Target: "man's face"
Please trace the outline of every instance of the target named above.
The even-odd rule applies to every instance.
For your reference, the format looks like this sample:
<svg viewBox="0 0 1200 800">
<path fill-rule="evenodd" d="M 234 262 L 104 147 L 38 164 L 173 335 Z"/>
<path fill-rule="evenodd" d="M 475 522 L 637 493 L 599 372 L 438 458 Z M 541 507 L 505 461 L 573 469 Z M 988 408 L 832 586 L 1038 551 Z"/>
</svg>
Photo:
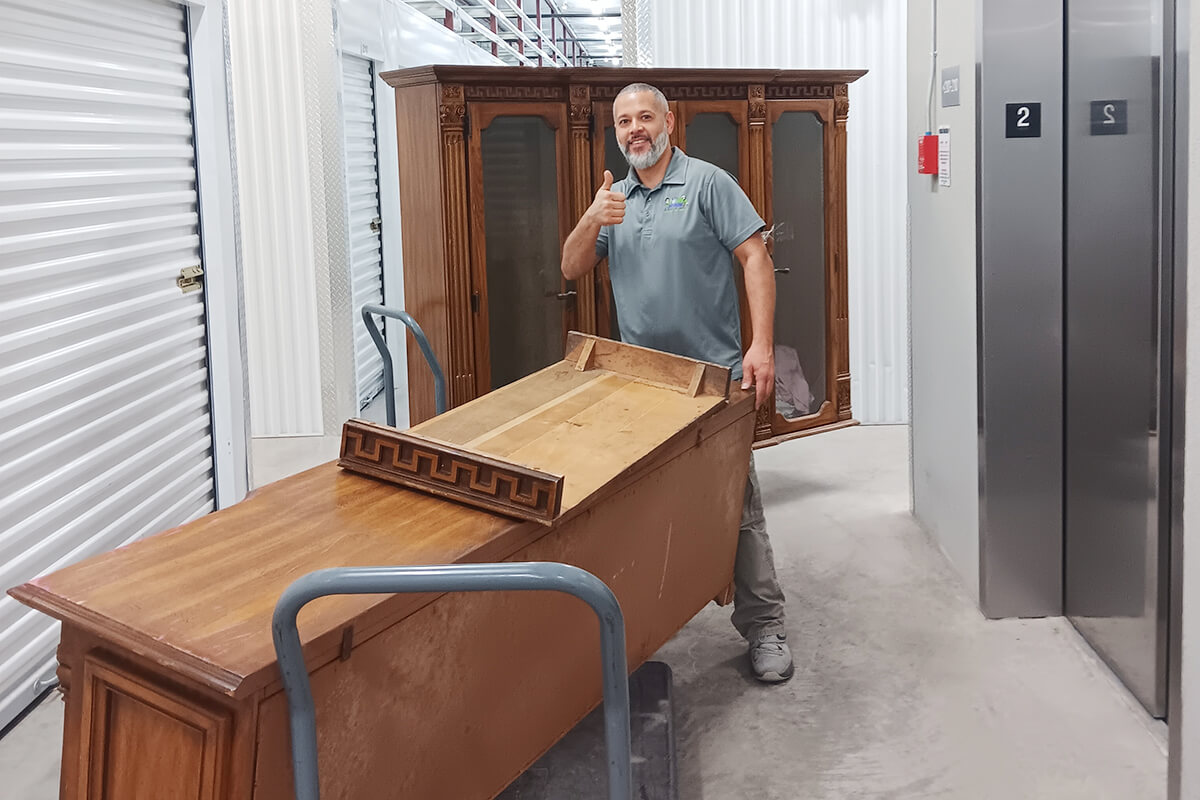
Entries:
<svg viewBox="0 0 1200 800">
<path fill-rule="evenodd" d="M 637 92 L 619 96 L 614 103 L 613 110 L 616 136 L 619 147 L 628 162 L 636 169 L 646 169 L 657 163 L 669 149 L 669 138 L 674 126 L 674 115 L 657 105 L 655 96 L 649 92 Z"/>
</svg>

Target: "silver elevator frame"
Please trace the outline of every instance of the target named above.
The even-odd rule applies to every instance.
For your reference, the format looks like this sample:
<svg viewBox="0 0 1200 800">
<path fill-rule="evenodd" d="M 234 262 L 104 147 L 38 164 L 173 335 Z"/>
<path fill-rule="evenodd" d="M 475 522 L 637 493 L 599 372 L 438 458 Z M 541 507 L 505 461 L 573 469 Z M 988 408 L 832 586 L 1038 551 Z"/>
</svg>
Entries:
<svg viewBox="0 0 1200 800">
<path fill-rule="evenodd" d="M 1186 182 L 1179 172 L 1186 164 L 1186 78 L 1187 0 L 1066 0 L 1060 4 L 1034 0 L 979 0 L 977 6 L 976 125 L 980 551 L 980 606 L 988 617 L 1071 615 L 1076 625 L 1152 713 L 1163 716 L 1178 674 L 1176 635 L 1181 584 L 1178 579 L 1182 442 L 1186 215 Z M 1085 339 L 1102 328 L 1103 316 L 1078 311 L 1091 288 L 1080 265 L 1113 268 L 1114 280 L 1124 280 L 1114 253 L 1079 238 L 1092 216 L 1080 204 L 1106 185 L 1098 170 L 1106 153 L 1135 145 L 1133 139 L 1079 139 L 1092 98 L 1069 94 L 1072 36 L 1077 66 L 1087 47 L 1095 45 L 1097 66 L 1108 56 L 1101 46 L 1116 24 L 1149 24 L 1137 15 L 1156 6 L 1159 14 L 1147 55 L 1161 54 L 1155 73 L 1160 81 L 1154 202 L 1159 209 L 1153 245 L 1160 284 L 1152 309 L 1158 361 L 1142 366 L 1153 374 L 1153 387 L 1123 387 L 1125 399 L 1145 393 L 1144 437 L 1127 463 L 1143 458 L 1147 482 L 1136 469 L 1127 482 L 1103 471 L 1116 468 L 1110 434 L 1089 406 L 1078 382 L 1103 374 L 1103 365 L 1086 363 L 1104 343 Z M 1149 568 L 1122 593 L 1119 587 L 1081 588 L 1081 575 L 1110 581 L 1121 564 L 1086 563 L 1093 554 L 1114 553 L 1131 544 L 1104 525 L 1111 485 L 1131 493 L 1128 508 L 1139 507 L 1152 536 L 1134 544 L 1125 558 L 1144 556 Z M 1040 102 L 1041 137 L 1007 138 L 1004 131 L 1007 104 Z M 1149 116 L 1131 96 L 1152 86 L 1119 88 L 1126 75 L 1115 65 L 1112 91 L 1130 93 L 1129 125 L 1140 126 Z M 1104 93 L 1102 76 L 1079 73 L 1074 83 L 1081 92 Z M 1112 225 L 1133 223 L 1098 205 L 1111 221 L 1094 232 L 1099 241 L 1113 234 Z M 1090 14 L 1104 16 L 1105 28 L 1069 30 L 1073 19 L 1082 24 Z M 1148 683 L 1146 663 L 1133 664 L 1153 641 L 1153 665 Z M 1140 623 L 1134 595 L 1140 590 L 1150 596 Z M 1068 330 L 1085 321 L 1072 343 Z M 1133 633 L 1146 637 L 1144 643 L 1128 644 Z M 1107 398 L 1097 385 L 1098 407 Z M 1125 313 L 1137 325 L 1142 317 Z"/>
<path fill-rule="evenodd" d="M 980 516 L 980 605 L 991 618 L 1059 615 L 1062 611 L 1062 543 L 1063 399 L 1062 176 L 1063 7 L 1043 0 L 980 0 L 977 35 L 977 271 Z M 1008 105 L 1040 102 L 1041 137 L 1005 138 Z"/>
</svg>

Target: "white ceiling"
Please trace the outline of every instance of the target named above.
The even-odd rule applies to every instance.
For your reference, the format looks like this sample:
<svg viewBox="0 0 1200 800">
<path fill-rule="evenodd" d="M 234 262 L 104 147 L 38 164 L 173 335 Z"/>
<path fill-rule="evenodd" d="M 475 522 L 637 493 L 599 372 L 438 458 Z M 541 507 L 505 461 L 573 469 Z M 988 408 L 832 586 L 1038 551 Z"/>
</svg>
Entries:
<svg viewBox="0 0 1200 800">
<path fill-rule="evenodd" d="M 563 45 L 563 25 L 569 33 L 568 38 L 577 41 L 582 54 L 579 64 L 586 66 L 619 66 L 622 58 L 621 0 L 408 0 L 408 4 L 441 23 L 445 22 L 448 13 L 456 32 L 489 52 L 495 47 L 496 55 L 509 64 L 538 64 L 538 52 L 527 42 L 522 56 L 521 32 L 531 40 L 535 39 L 534 29 L 540 8 L 543 29 L 549 38 L 553 17 L 556 43 L 569 57 L 573 52 Z M 543 55 L 541 63 L 549 65 L 550 61 Z M 492 16 L 497 16 L 494 35 Z M 543 44 L 543 49 L 549 51 L 549 44 Z"/>
</svg>

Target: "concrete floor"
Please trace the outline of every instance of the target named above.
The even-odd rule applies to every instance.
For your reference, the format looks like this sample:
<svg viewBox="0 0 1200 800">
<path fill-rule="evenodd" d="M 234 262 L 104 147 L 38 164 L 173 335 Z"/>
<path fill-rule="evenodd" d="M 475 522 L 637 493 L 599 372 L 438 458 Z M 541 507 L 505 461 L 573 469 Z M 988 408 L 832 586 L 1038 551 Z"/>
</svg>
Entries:
<svg viewBox="0 0 1200 800">
<path fill-rule="evenodd" d="M 761 686 L 749 677 L 743 644 L 728 623 L 729 610 L 710 605 L 657 655 L 674 669 L 681 800 L 849 800 L 853 798 L 997 800 L 1155 800 L 1166 797 L 1166 726 L 1149 718 L 1063 619 L 986 622 L 944 560 L 910 516 L 905 427 L 861 427 L 810 438 L 758 451 L 758 466 L 779 572 L 788 596 L 789 637 L 798 664 L 795 678 L 782 686 Z M 56 798 L 62 706 L 52 695 L 0 741 L 0 795 L 21 800 Z M 255 468 L 258 477 L 286 473 L 288 456 L 279 448 Z"/>
</svg>

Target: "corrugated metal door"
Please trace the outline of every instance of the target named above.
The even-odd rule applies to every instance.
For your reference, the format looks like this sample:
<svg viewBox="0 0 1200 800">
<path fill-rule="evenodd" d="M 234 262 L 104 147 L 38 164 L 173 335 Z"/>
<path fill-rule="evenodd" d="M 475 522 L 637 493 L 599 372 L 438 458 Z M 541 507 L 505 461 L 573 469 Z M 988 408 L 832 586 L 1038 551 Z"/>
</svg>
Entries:
<svg viewBox="0 0 1200 800">
<path fill-rule="evenodd" d="M 355 372 L 359 407 L 363 408 L 383 390 L 383 362 L 363 323 L 359 311 L 365 303 L 383 303 L 383 292 L 378 173 L 372 61 L 343 54 L 343 105 L 347 160 L 348 221 L 355 352 Z"/>
<path fill-rule="evenodd" d="M 182 269 L 201 264 L 186 17 L 182 6 L 156 0 L 0 0 L 0 325 L 0 588 L 5 589 L 41 574 L 208 513 L 215 506 L 203 291 L 184 293 L 176 283 Z M 4 596 L 0 600 L 0 725 L 6 724 L 35 697 L 53 671 L 58 624 Z"/>
</svg>

